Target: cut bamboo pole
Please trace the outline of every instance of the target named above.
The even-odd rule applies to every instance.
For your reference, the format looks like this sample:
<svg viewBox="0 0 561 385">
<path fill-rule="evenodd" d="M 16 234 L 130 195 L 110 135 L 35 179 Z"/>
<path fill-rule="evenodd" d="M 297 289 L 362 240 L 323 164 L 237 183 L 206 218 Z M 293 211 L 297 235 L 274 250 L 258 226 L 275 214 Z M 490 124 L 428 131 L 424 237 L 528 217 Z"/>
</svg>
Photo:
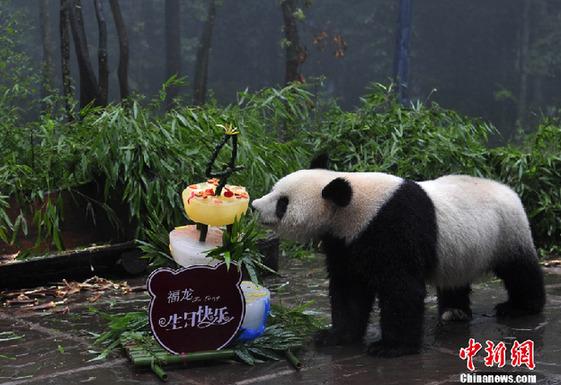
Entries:
<svg viewBox="0 0 561 385">
<path fill-rule="evenodd" d="M 298 359 L 292 352 L 292 351 L 288 349 L 288 350 L 285 351 L 285 355 L 288 361 L 296 370 L 300 370 L 302 368 L 302 364 Z"/>
<path fill-rule="evenodd" d="M 135 366 L 151 366 L 153 360 L 157 360 L 158 363 L 162 365 L 182 364 L 186 363 L 224 359 L 232 359 L 236 357 L 234 350 L 228 349 L 223 350 L 198 352 L 176 355 L 171 354 L 163 351 L 157 352 L 151 352 L 141 349 L 129 349 L 129 357 Z"/>
<path fill-rule="evenodd" d="M 150 366 L 153 373 L 159 378 L 163 381 L 167 381 L 168 376 L 167 375 L 167 374 L 153 359 Z"/>
</svg>

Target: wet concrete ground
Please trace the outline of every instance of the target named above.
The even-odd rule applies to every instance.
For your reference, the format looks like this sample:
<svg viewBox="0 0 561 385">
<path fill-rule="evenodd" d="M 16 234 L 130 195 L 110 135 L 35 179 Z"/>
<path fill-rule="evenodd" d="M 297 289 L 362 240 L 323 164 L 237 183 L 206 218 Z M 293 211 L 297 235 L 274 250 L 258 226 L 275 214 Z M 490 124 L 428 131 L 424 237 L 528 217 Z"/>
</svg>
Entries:
<svg viewBox="0 0 561 385">
<path fill-rule="evenodd" d="M 506 299 L 506 295 L 499 281 L 490 281 L 474 285 L 472 298 L 474 318 L 470 323 L 437 326 L 436 298 L 432 289 L 427 299 L 424 348 L 422 354 L 392 359 L 378 359 L 364 355 L 365 346 L 355 346 L 317 349 L 311 346 L 300 355 L 305 367 L 297 373 L 287 362 L 271 362 L 250 367 L 236 362 L 224 362 L 188 367 L 166 368 L 170 383 L 193 384 L 416 384 L 436 384 L 459 383 L 460 374 L 467 373 L 466 364 L 458 356 L 458 348 L 466 346 L 470 336 L 483 344 L 486 339 L 494 342 L 532 339 L 535 343 L 536 370 L 532 371 L 510 367 L 507 354 L 507 365 L 499 373 L 535 374 L 539 384 L 561 384 L 561 268 L 546 269 L 548 301 L 543 315 L 498 322 L 493 316 L 493 305 Z M 147 303 L 148 294 L 141 292 L 118 297 L 103 297 L 92 305 L 79 295 L 70 302 L 68 314 L 20 311 L 8 308 L 0 309 L 0 332 L 10 331 L 25 337 L 18 340 L 0 342 L 0 384 L 138 384 L 157 384 L 161 383 L 150 371 L 134 369 L 121 352 L 116 352 L 107 361 L 87 362 L 96 355 L 87 351 L 92 348 L 92 339 L 88 332 L 103 332 L 103 323 L 98 316 L 88 313 L 89 306 L 105 311 L 118 312 L 142 309 Z M 272 298 L 285 304 L 294 304 L 314 299 L 313 309 L 328 315 L 327 283 L 321 257 L 310 262 L 292 261 L 282 268 L 284 278 L 269 279 L 268 284 L 280 288 Z M 379 332 L 374 314 L 367 339 L 375 339 Z M 483 349 L 475 361 L 476 368 L 485 372 Z M 141 279 L 129 283 L 136 286 L 142 283 Z"/>
</svg>

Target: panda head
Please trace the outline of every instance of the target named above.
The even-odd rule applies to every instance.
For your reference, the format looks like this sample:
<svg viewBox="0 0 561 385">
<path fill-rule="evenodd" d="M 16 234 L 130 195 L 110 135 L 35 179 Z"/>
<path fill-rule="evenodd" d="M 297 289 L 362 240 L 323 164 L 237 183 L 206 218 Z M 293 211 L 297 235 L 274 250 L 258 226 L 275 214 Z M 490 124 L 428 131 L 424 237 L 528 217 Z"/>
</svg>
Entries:
<svg viewBox="0 0 561 385">
<path fill-rule="evenodd" d="M 284 177 L 277 182 L 270 193 L 252 202 L 252 207 L 258 212 L 261 223 L 271 228 L 284 238 L 305 242 L 319 237 L 329 231 L 335 215 L 349 205 L 352 200 L 353 190 L 349 181 L 341 173 L 317 168 L 313 168 L 294 172 Z M 323 167 L 326 160 L 325 155 L 314 160 L 311 167 Z"/>
</svg>

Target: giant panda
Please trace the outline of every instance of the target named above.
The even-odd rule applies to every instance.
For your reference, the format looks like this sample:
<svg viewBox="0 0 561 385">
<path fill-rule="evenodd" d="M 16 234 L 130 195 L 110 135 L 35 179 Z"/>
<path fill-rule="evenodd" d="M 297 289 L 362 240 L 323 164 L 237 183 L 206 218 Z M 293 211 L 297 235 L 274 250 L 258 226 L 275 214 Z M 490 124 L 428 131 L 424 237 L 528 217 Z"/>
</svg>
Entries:
<svg viewBox="0 0 561 385">
<path fill-rule="evenodd" d="M 495 306 L 497 317 L 512 317 L 541 312 L 545 301 L 544 283 L 526 214 L 517 194 L 507 186 L 491 180 L 463 175 L 450 175 L 427 181 L 417 182 L 388 174 L 375 172 L 336 172 L 325 169 L 327 158 L 323 156 L 313 161 L 310 169 L 296 171 L 280 179 L 268 194 L 252 202 L 252 206 L 259 214 L 260 222 L 274 230 L 282 237 L 299 241 L 320 240 L 326 255 L 333 327 L 318 334 L 315 341 L 321 345 L 347 344 L 360 341 L 364 336 L 374 299 L 379 298 L 381 339 L 368 346 L 368 353 L 375 356 L 390 357 L 418 353 L 422 342 L 426 281 L 437 287 L 439 317 L 444 321 L 471 319 L 470 301 L 471 283 L 486 272 L 492 272 L 503 281 L 509 300 Z"/>
</svg>

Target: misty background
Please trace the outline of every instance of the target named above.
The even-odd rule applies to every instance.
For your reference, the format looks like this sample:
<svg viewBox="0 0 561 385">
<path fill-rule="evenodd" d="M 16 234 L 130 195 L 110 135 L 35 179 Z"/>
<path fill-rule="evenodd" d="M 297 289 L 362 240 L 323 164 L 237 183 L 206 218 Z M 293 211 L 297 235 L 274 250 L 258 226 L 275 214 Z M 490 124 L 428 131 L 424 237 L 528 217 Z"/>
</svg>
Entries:
<svg viewBox="0 0 561 385">
<path fill-rule="evenodd" d="M 472 117 L 480 117 L 498 127 L 505 140 L 513 139 L 517 129 L 531 131 L 543 115 L 555 115 L 561 100 L 561 2 L 545 0 L 413 0 L 408 92 L 412 102 L 434 101 L 441 105 Z M 305 54 L 300 70 L 303 80 L 310 83 L 321 77 L 323 95 L 334 97 L 345 109 L 352 109 L 373 82 L 388 84 L 392 81 L 398 26 L 399 0 L 356 1 L 314 0 L 297 2 L 295 12 L 300 43 Z M 207 87 L 209 96 L 221 103 L 232 103 L 240 90 L 283 85 L 285 81 L 286 40 L 283 30 L 283 14 L 279 0 L 217 0 L 208 57 Z M 157 94 L 166 78 L 166 25 L 177 23 L 176 34 L 180 37 L 178 54 L 174 59 L 180 76 L 185 77 L 186 85 L 177 90 L 188 104 L 192 97 L 197 52 L 209 13 L 208 1 L 198 0 L 177 1 L 180 13 L 166 16 L 166 0 L 119 0 L 129 40 L 129 91 L 150 97 Z M 61 90 L 59 22 L 60 0 L 46 0 L 47 10 L 42 12 L 39 0 L 0 1 L 3 13 L 17 20 L 18 30 L 17 48 L 31 57 L 31 65 L 40 73 L 44 53 L 43 28 L 49 26 L 53 66 L 53 86 Z M 120 100 L 117 74 L 119 48 L 115 24 L 111 18 L 109 1 L 103 0 L 107 25 L 109 84 L 109 101 Z M 92 65 L 97 73 L 98 26 L 93 1 L 83 0 L 81 4 Z M 70 44 L 71 71 L 77 98 L 79 78 L 74 46 Z"/>
</svg>

